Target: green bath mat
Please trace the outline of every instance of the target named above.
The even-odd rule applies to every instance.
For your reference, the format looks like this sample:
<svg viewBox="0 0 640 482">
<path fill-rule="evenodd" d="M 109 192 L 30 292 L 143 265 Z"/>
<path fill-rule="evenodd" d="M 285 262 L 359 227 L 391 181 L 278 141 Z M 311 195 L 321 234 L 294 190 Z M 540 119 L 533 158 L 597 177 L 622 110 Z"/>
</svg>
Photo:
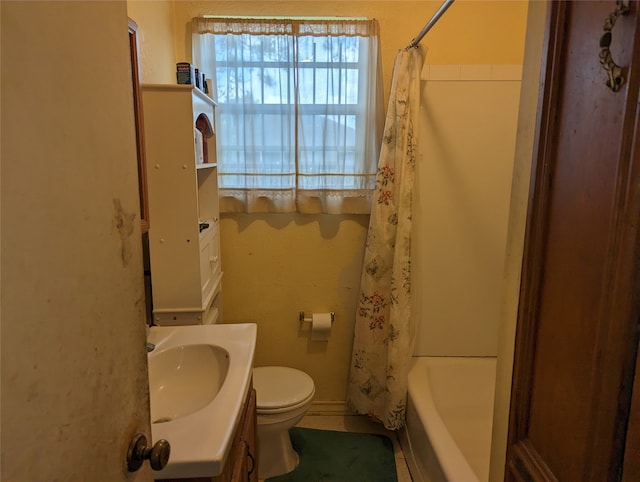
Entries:
<svg viewBox="0 0 640 482">
<path fill-rule="evenodd" d="M 300 462 L 296 469 L 290 473 L 266 479 L 267 482 L 397 482 L 396 468 L 392 441 L 384 435 L 321 430 L 294 427 L 289 431 L 293 446 L 300 456 Z"/>
</svg>

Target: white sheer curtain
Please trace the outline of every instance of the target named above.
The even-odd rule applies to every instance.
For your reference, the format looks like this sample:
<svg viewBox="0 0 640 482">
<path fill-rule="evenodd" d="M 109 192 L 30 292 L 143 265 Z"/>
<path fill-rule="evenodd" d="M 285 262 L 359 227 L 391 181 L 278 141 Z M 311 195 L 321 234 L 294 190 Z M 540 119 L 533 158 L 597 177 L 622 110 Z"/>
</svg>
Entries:
<svg viewBox="0 0 640 482">
<path fill-rule="evenodd" d="M 196 65 L 211 76 L 217 103 L 217 134 L 221 212 L 235 212 L 369 213 L 371 205 L 384 118 L 378 44 L 378 25 L 375 20 L 251 19 L 198 17 L 193 19 L 193 57 Z"/>
</svg>

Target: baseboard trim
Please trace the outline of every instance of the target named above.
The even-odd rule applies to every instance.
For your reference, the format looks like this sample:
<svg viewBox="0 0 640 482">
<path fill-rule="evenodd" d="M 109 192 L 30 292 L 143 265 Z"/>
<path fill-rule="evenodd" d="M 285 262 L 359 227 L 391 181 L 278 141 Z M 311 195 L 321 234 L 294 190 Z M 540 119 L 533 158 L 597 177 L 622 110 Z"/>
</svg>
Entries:
<svg viewBox="0 0 640 482">
<path fill-rule="evenodd" d="M 355 411 L 349 410 L 345 401 L 313 401 L 306 415 L 355 415 Z"/>
</svg>

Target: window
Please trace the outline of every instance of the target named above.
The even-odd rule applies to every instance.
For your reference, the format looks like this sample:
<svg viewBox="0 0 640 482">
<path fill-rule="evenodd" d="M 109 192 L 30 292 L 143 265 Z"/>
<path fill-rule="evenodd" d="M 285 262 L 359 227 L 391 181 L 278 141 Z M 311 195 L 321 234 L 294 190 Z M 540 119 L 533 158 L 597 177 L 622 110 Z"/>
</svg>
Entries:
<svg viewBox="0 0 640 482">
<path fill-rule="evenodd" d="M 248 212 L 369 213 L 375 180 L 383 116 L 378 48 L 378 29 L 376 20 L 276 19 L 201 18 L 193 19 L 194 62 L 212 77 L 217 108 L 218 154 L 221 210 Z"/>
</svg>

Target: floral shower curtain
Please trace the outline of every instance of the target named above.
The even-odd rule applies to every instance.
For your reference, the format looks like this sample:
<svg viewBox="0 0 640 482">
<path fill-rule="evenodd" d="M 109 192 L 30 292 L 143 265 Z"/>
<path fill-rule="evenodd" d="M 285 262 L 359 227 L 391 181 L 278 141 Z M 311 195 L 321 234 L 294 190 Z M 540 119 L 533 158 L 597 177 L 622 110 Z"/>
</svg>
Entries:
<svg viewBox="0 0 640 482">
<path fill-rule="evenodd" d="M 423 51 L 418 47 L 399 51 L 395 61 L 390 97 L 388 105 L 365 252 L 361 281 L 359 305 L 356 315 L 355 334 L 347 398 L 350 405 L 357 413 L 366 414 L 383 422 L 387 429 L 399 429 L 404 425 L 409 365 L 413 350 L 414 329 L 410 314 L 411 274 L 411 261 L 410 254 L 412 219 L 412 195 L 416 156 L 418 119 L 420 103 L 420 73 L 423 62 Z"/>
</svg>

